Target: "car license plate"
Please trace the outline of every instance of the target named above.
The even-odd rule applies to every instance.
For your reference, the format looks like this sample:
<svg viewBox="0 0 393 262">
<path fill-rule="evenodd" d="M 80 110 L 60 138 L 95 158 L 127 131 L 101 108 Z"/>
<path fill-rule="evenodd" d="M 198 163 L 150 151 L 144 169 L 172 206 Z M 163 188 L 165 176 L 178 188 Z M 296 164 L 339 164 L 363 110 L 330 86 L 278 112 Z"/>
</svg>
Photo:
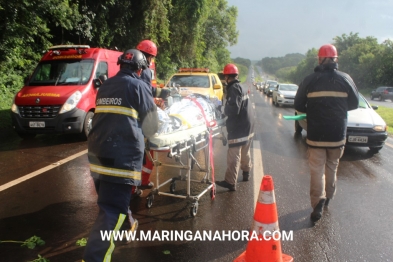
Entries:
<svg viewBox="0 0 393 262">
<path fill-rule="evenodd" d="M 367 143 L 368 141 L 368 137 L 364 136 L 349 136 L 348 138 L 348 142 L 357 143 Z"/>
<path fill-rule="evenodd" d="M 41 121 L 42 122 L 36 122 L 30 121 L 29 123 L 29 127 L 32 128 L 45 128 L 45 122 Z"/>
</svg>

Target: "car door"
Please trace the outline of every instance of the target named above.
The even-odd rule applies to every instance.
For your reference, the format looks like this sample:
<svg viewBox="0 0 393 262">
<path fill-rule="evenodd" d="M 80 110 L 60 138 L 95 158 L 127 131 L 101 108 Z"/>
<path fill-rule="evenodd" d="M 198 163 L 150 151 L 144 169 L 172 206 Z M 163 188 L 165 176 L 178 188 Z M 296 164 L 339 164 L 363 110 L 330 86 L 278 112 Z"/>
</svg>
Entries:
<svg viewBox="0 0 393 262">
<path fill-rule="evenodd" d="M 217 75 L 212 75 L 213 88 L 216 96 L 217 96 L 222 102 L 224 93 L 221 81 Z M 221 84 L 221 88 L 219 89 L 214 89 L 214 85 L 216 85 L 217 84 Z"/>
</svg>

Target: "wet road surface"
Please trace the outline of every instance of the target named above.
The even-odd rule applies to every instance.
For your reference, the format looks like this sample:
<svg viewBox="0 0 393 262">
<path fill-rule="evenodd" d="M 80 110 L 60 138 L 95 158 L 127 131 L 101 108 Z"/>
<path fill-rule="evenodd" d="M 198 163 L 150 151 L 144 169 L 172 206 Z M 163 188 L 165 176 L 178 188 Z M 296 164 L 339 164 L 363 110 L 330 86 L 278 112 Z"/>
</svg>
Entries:
<svg viewBox="0 0 393 262">
<path fill-rule="evenodd" d="M 294 135 L 293 121 L 284 121 L 282 115 L 292 115 L 294 109 L 290 107 L 277 108 L 271 105 L 271 100 L 251 87 L 251 98 L 255 106 L 257 121 L 253 150 L 253 181 L 239 182 L 237 192 L 230 192 L 218 186 L 216 198 L 212 201 L 208 192 L 200 199 L 197 217 L 190 217 L 186 200 L 157 195 L 150 209 L 146 208 L 146 196 L 149 190 L 145 190 L 143 197 L 133 202 L 131 208 L 140 225 L 139 229 L 145 231 L 180 230 L 193 232 L 205 230 L 249 230 L 253 221 L 254 205 L 262 174 L 273 175 L 280 229 L 293 232 L 293 241 L 282 241 L 283 252 L 294 257 L 295 261 L 392 261 L 393 253 L 391 246 L 393 242 L 393 216 L 391 194 L 393 186 L 392 160 L 392 139 L 378 154 L 372 155 L 364 148 L 347 148 L 340 163 L 338 173 L 338 190 L 335 198 L 319 223 L 314 226 L 309 219 L 311 208 L 309 202 L 309 173 L 306 158 L 305 132 L 300 137 Z M 55 167 L 35 177 L 0 191 L 0 240 L 24 240 L 36 234 L 46 241 L 45 245 L 32 250 L 13 244 L 0 244 L 1 261 L 32 261 L 40 254 L 52 261 L 81 261 L 84 247 L 75 246 L 76 241 L 87 236 L 97 214 L 96 195 L 89 173 L 87 158 L 85 154 L 63 164 L 61 160 L 86 149 L 86 142 L 73 136 L 38 136 L 34 141 L 23 141 L 14 137 L 0 143 L 0 186 L 44 167 L 55 165 Z M 246 241 L 185 241 L 139 241 L 128 244 L 117 241 L 112 261 L 231 261 L 246 249 Z M 226 149 L 220 141 L 215 141 L 214 147 L 216 180 L 223 180 L 226 166 Z M 178 170 L 167 168 L 160 171 L 162 181 L 178 175 Z M 181 193 L 185 190 L 184 182 L 176 182 L 176 192 Z M 204 187 L 200 184 L 193 184 L 193 192 L 200 192 Z M 175 161 L 162 155 L 160 160 L 170 163 Z M 204 174 L 194 171 L 193 176 L 201 178 Z M 199 161 L 204 156 L 198 153 Z"/>
</svg>

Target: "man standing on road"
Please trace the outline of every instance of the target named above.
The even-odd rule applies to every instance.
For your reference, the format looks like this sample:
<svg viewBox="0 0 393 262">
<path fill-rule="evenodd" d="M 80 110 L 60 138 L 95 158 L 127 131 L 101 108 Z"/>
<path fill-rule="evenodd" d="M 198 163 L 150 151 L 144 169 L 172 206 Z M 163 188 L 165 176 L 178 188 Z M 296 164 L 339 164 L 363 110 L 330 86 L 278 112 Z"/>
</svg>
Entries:
<svg viewBox="0 0 393 262">
<path fill-rule="evenodd" d="M 247 91 L 243 89 L 238 79 L 239 71 L 235 64 L 227 64 L 224 68 L 223 72 L 227 85 L 226 102 L 224 111 L 227 116 L 226 126 L 228 135 L 227 169 L 225 175 L 225 180 L 216 182 L 217 185 L 227 188 L 231 191 L 235 191 L 237 182 L 239 165 L 243 173 L 243 181 L 249 181 L 249 175 L 252 165 L 250 152 L 250 148 L 252 143 L 252 139 L 254 135 L 254 116 L 251 103 Z"/>
<path fill-rule="evenodd" d="M 137 220 L 133 219 L 129 207 L 132 186 L 139 186 L 141 182 L 141 173 L 144 148 L 144 136 L 148 137 L 153 135 L 158 130 L 158 120 L 157 109 L 152 99 L 151 89 L 139 77 L 142 71 L 148 66 L 145 56 L 139 51 L 135 49 L 129 49 L 119 57 L 120 71 L 113 77 L 106 80 L 99 90 L 96 99 L 96 109 L 88 139 L 88 157 L 90 164 L 90 168 L 98 196 L 99 214 L 90 233 L 84 255 L 84 262 L 110 261 L 114 246 L 113 237 L 110 241 L 101 239 L 100 230 L 109 232 L 119 230 L 125 220 L 129 223 L 130 230 L 135 231 L 138 225 Z"/>
<path fill-rule="evenodd" d="M 336 47 L 330 44 L 326 44 L 321 47 L 318 53 L 319 65 L 314 69 L 314 73 L 306 77 L 300 85 L 295 98 L 294 105 L 298 113 L 307 113 L 307 140 L 308 148 L 307 153 L 311 176 L 310 187 L 310 192 L 311 204 L 313 211 L 311 214 L 311 219 L 314 223 L 321 218 L 324 206 L 328 206 L 329 202 L 334 196 L 336 189 L 336 175 L 339 162 L 344 150 L 344 146 L 346 142 L 347 116 L 347 111 L 357 109 L 359 100 L 357 87 L 350 76 L 343 72 L 338 71 L 338 59 Z"/>
<path fill-rule="evenodd" d="M 156 88 L 152 86 L 153 71 L 149 67 L 151 65 L 152 61 L 156 56 L 158 52 L 157 51 L 157 47 L 155 43 L 149 40 L 142 40 L 136 47 L 136 49 L 142 52 L 145 56 L 148 63 L 148 67 L 143 70 L 140 77 L 151 89 L 152 97 L 157 104 L 163 102 L 162 98 L 163 99 L 167 98 L 170 94 L 170 90 L 162 88 Z M 135 186 L 132 190 L 132 196 L 135 197 L 140 195 L 143 193 L 139 189 L 150 189 L 154 186 L 154 183 L 150 181 L 150 177 L 154 164 L 145 153 L 144 158 L 144 162 L 142 170 L 142 178 L 141 185 L 136 190 Z M 152 155 L 152 150 L 150 154 Z"/>
</svg>

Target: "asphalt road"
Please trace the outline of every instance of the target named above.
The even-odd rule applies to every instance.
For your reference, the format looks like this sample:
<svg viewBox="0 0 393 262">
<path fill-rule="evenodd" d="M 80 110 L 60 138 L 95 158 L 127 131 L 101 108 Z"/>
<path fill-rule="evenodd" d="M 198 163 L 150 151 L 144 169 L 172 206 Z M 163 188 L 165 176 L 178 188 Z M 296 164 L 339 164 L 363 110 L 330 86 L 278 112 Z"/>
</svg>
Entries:
<svg viewBox="0 0 393 262">
<path fill-rule="evenodd" d="M 309 219 L 311 208 L 309 202 L 309 173 L 306 158 L 305 134 L 299 137 L 294 135 L 293 122 L 283 120 L 282 115 L 292 115 L 294 109 L 290 107 L 277 108 L 271 104 L 271 99 L 263 95 L 247 82 L 257 119 L 256 132 L 252 150 L 254 165 L 251 182 L 239 182 L 238 190 L 234 193 L 218 187 L 215 200 L 211 200 L 208 192 L 200 198 L 198 213 L 192 218 L 186 200 L 157 195 L 150 210 L 145 206 L 147 190 L 141 199 L 132 202 L 131 209 L 140 223 L 139 229 L 145 231 L 180 230 L 193 232 L 205 230 L 219 231 L 226 230 L 250 230 L 253 221 L 254 207 L 263 174 L 273 175 L 280 229 L 293 233 L 293 241 L 282 241 L 283 252 L 294 257 L 294 261 L 392 261 L 393 253 L 391 246 L 393 242 L 393 216 L 391 196 L 393 183 L 391 158 L 393 147 L 393 140 L 389 138 L 384 148 L 377 155 L 370 154 L 366 148 L 347 148 L 341 161 L 338 172 L 338 190 L 335 198 L 319 223 L 313 225 Z M 83 248 L 76 245 L 76 241 L 87 236 L 97 213 L 96 196 L 90 175 L 86 153 L 86 142 L 71 136 L 55 135 L 51 136 L 38 136 L 34 141 L 23 141 L 12 135 L 0 140 L 0 240 L 24 240 L 36 234 L 46 241 L 46 245 L 31 250 L 14 243 L 0 243 L 0 261 L 32 261 L 40 254 L 51 261 L 81 261 Z M 118 241 L 111 261 L 231 261 L 246 249 L 247 241 L 185 241 L 139 241 L 128 244 Z M 215 175 L 217 180 L 223 180 L 226 166 L 226 147 L 218 140 L 214 141 Z M 178 175 L 180 170 L 165 168 L 160 170 L 160 182 Z M 184 182 L 178 181 L 176 188 L 178 195 L 185 192 Z M 193 184 L 192 193 L 202 192 L 204 185 Z M 159 160 L 175 164 L 175 160 L 167 158 L 163 153 Z M 193 171 L 192 176 L 201 179 L 204 173 Z M 203 156 L 200 151 L 196 157 L 203 165 Z M 31 178 L 24 181 L 16 180 L 30 174 Z M 167 186 L 162 188 L 163 192 L 170 191 Z M 66 158 L 75 155 L 74 159 Z"/>
</svg>

